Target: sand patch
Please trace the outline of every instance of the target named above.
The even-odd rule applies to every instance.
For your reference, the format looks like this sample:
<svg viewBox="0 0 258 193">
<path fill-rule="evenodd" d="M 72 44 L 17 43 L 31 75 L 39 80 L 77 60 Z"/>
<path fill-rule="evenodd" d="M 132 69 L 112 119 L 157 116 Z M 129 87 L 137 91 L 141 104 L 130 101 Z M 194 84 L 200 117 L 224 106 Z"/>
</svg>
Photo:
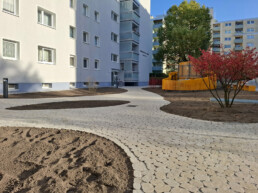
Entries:
<svg viewBox="0 0 258 193">
<path fill-rule="evenodd" d="M 1 157 L 0 162 L 0 192 L 31 193 L 39 192 L 60 193 L 80 193 L 88 192 L 92 193 L 113 192 L 121 193 L 126 192 L 132 192 L 133 174 L 131 163 L 129 159 L 122 149 L 107 139 L 91 134 L 83 132 L 63 130 L 30 128 L 16 128 L 5 127 L 0 129 L 0 153 Z"/>
</svg>

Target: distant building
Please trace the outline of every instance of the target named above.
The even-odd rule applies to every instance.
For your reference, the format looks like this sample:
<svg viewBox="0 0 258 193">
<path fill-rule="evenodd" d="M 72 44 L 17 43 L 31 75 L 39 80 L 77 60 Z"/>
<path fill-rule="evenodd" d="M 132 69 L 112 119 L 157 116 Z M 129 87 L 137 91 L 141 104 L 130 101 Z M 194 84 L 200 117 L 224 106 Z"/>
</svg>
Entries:
<svg viewBox="0 0 258 193">
<path fill-rule="evenodd" d="M 254 48 L 258 49 L 258 18 L 252 18 L 248 19 L 244 19 L 236 20 L 229 21 L 217 22 L 213 24 L 213 41 L 212 50 L 215 52 L 219 52 L 223 51 L 221 46 L 223 46 L 225 52 L 228 52 L 230 50 L 241 51 L 247 47 Z"/>
</svg>

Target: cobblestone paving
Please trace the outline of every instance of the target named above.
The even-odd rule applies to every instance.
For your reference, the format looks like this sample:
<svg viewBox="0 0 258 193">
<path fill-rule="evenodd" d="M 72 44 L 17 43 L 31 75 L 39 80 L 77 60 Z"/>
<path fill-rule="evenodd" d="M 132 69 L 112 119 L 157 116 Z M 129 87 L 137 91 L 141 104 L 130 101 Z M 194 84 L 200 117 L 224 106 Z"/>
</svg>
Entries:
<svg viewBox="0 0 258 193">
<path fill-rule="evenodd" d="M 135 180 L 134 181 L 134 192 L 159 193 L 165 192 L 182 193 L 202 192 L 205 193 L 231 193 L 235 192 L 258 193 L 258 124 L 219 123 L 207 121 L 196 120 L 165 113 L 159 110 L 160 107 L 168 103 L 159 96 L 155 94 L 144 91 L 139 88 L 128 88 L 129 92 L 123 94 L 89 97 L 66 98 L 56 99 L 44 99 L 26 100 L 16 99 L 0 100 L 0 126 L 30 126 L 60 128 L 81 130 L 98 134 L 112 140 L 122 147 L 130 157 L 133 164 Z M 69 100 L 83 100 L 99 99 L 112 100 L 117 99 L 131 101 L 131 106 L 125 105 L 121 106 L 89 109 L 50 110 L 38 111 L 13 111 L 5 110 L 6 107 L 29 104 Z"/>
</svg>

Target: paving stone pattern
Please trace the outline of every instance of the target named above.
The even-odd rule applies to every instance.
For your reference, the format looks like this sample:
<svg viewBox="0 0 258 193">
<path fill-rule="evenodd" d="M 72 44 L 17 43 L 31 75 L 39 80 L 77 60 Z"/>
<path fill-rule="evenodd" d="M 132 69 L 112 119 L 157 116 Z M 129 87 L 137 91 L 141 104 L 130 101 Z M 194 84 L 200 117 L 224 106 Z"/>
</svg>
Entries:
<svg viewBox="0 0 258 193">
<path fill-rule="evenodd" d="M 258 193 L 258 124 L 219 123 L 215 122 L 197 120 L 169 114 L 162 112 L 159 108 L 168 103 L 161 97 L 155 94 L 144 91 L 138 88 L 126 88 L 130 91 L 121 94 L 100 96 L 68 98 L 50 99 L 14 99 L 0 100 L 0 126 L 30 126 L 72 129 L 90 132 L 103 136 L 112 140 L 123 148 L 130 157 L 133 164 L 134 172 L 134 193 L 160 193 L 164 192 L 183 193 L 201 192 L 206 193 L 236 193 L 234 192 Z M 89 109 L 51 110 L 35 111 L 16 111 L 4 110 L 8 107 L 29 104 L 73 100 L 127 100 L 132 102 L 126 105 Z"/>
</svg>

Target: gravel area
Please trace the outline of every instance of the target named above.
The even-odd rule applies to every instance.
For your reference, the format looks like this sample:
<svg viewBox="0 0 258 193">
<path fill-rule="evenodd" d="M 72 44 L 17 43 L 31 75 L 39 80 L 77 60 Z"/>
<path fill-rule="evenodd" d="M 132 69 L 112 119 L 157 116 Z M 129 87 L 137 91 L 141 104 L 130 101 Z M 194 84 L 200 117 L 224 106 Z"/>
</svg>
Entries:
<svg viewBox="0 0 258 193">
<path fill-rule="evenodd" d="M 160 107 L 169 104 L 162 97 L 156 94 L 145 91 L 138 87 L 133 88 L 126 88 L 129 92 L 118 94 L 101 96 L 47 99 L 19 100 L 15 99 L 9 100 L 0 99 L 0 126 L 22 126 L 56 128 L 70 129 L 91 132 L 110 139 L 123 148 L 130 158 L 133 165 L 134 173 L 134 193 L 147 192 L 153 192 L 157 193 L 166 192 L 185 192 L 189 193 L 194 192 L 224 192 L 258 192 L 258 124 L 227 123 L 198 120 L 166 113 L 160 110 Z M 130 105 L 126 104 L 124 105 L 101 108 L 55 110 L 33 111 L 10 111 L 4 109 L 13 106 L 62 101 L 68 100 L 123 100 L 130 101 Z"/>
</svg>

